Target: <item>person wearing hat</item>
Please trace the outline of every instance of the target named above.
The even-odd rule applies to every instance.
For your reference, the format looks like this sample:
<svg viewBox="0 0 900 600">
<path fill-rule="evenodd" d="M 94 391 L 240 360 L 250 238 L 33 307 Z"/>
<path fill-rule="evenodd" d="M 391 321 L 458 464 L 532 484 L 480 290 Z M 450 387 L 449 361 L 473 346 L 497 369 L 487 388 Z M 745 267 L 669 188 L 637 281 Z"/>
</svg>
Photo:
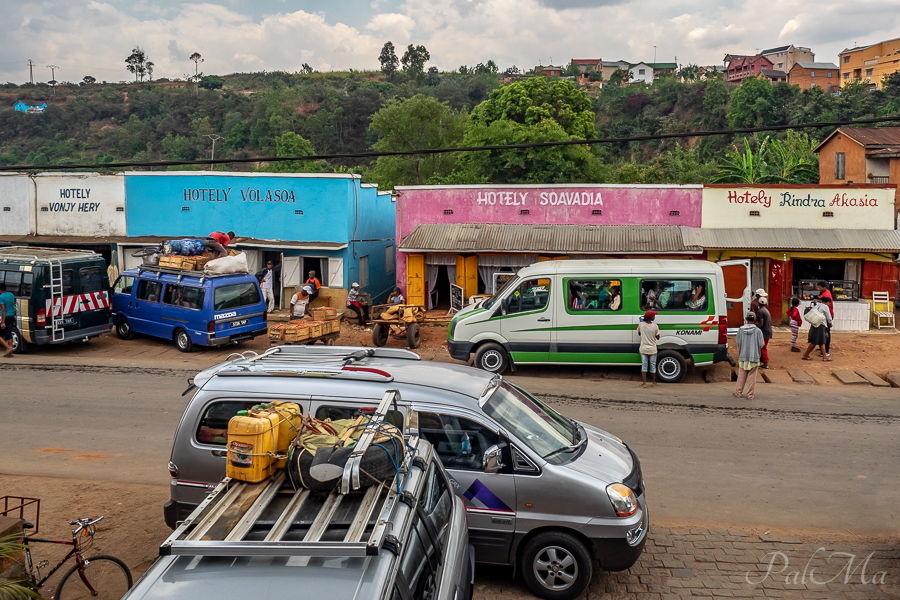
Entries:
<svg viewBox="0 0 900 600">
<path fill-rule="evenodd" d="M 280 273 L 280 266 L 275 266 L 272 260 L 268 260 L 265 269 L 259 271 L 255 275 L 259 282 L 267 308 L 267 312 L 271 313 L 274 309 L 275 304 L 274 289 Z"/>
<path fill-rule="evenodd" d="M 658 325 L 654 322 L 658 312 L 651 310 L 647 310 L 644 314 L 642 321 L 638 325 L 638 332 L 640 340 L 640 345 L 639 350 L 641 358 L 641 364 L 642 388 L 647 388 L 647 374 L 649 370 L 651 377 L 651 382 L 653 386 L 657 386 L 656 377 L 657 345 L 657 341 L 660 338 Z"/>
<path fill-rule="evenodd" d="M 750 310 L 756 314 L 759 310 L 760 304 L 759 300 L 763 297 L 767 298 L 768 294 L 763 288 L 759 288 L 754 292 L 754 296 L 751 303 Z"/>
<path fill-rule="evenodd" d="M 761 350 L 761 363 L 760 368 L 764 369 L 768 369 L 769 358 L 767 348 L 769 341 L 773 336 L 772 319 L 767 307 L 768 303 L 768 299 L 766 295 L 759 297 L 759 308 L 756 313 L 756 325 L 762 332 L 764 340 L 764 344 Z"/>
<path fill-rule="evenodd" d="M 753 399 L 755 395 L 755 385 L 761 358 L 761 353 L 765 343 L 762 330 L 756 324 L 756 314 L 750 310 L 745 317 L 745 324 L 738 329 L 735 339 L 739 354 L 736 389 L 733 394 L 736 397 L 742 397 L 745 390 L 747 399 Z"/>
<path fill-rule="evenodd" d="M 353 282 L 350 291 L 348 292 L 347 307 L 357 313 L 360 327 L 364 327 L 368 318 L 366 314 L 367 310 L 358 301 L 359 297 L 364 296 L 370 296 L 370 294 L 359 291 L 359 283 Z"/>
<path fill-rule="evenodd" d="M 304 318 L 306 309 L 309 303 L 312 292 L 311 288 L 309 286 L 305 286 L 292 296 L 290 304 L 290 314 L 291 320 L 298 318 Z"/>
</svg>

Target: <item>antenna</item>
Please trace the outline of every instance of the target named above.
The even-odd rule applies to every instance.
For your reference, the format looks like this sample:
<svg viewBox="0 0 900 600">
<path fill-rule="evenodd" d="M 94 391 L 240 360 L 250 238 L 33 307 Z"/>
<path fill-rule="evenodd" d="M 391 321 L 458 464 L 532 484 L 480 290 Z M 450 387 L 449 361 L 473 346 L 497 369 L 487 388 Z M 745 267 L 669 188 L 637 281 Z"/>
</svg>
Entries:
<svg viewBox="0 0 900 600">
<path fill-rule="evenodd" d="M 33 84 L 33 67 L 35 63 L 30 59 L 28 59 L 27 63 L 28 63 L 30 75 L 30 83 Z"/>
<path fill-rule="evenodd" d="M 52 87 L 53 91 L 53 95 L 55 96 L 55 89 L 56 85 L 55 70 L 59 68 L 58 66 L 54 65 L 49 65 L 46 67 L 51 69 L 51 81 L 50 83 Z"/>
<path fill-rule="evenodd" d="M 204 135 L 212 140 L 212 152 L 211 159 L 214 160 L 215 156 L 214 154 L 216 141 L 224 139 L 223 137 L 216 134 L 206 134 Z M 214 167 L 211 163 L 210 168 L 211 172 Z"/>
</svg>

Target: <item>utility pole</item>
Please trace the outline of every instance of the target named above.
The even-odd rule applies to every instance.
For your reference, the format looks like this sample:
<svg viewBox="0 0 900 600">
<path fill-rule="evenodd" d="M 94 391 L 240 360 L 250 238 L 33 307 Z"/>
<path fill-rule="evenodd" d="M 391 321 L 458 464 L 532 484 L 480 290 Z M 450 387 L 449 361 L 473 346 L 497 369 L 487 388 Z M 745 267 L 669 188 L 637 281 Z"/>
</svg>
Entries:
<svg viewBox="0 0 900 600">
<path fill-rule="evenodd" d="M 53 89 L 53 95 L 55 96 L 56 79 L 55 78 L 55 70 L 59 68 L 58 66 L 54 65 L 49 65 L 46 67 L 51 69 L 51 85 Z"/>
<path fill-rule="evenodd" d="M 29 58 L 27 62 L 29 66 L 30 76 L 30 82 L 33 86 L 33 67 L 34 63 L 35 62 L 30 59 Z"/>
<path fill-rule="evenodd" d="M 205 137 L 212 139 L 212 147 L 211 160 L 215 160 L 215 147 L 216 141 L 224 139 L 223 137 L 216 134 L 206 134 Z M 214 165 L 210 164 L 210 169 L 212 172 Z"/>
<path fill-rule="evenodd" d="M 658 46 L 654 45 L 654 63 L 656 62 L 657 56 L 657 47 Z"/>
</svg>

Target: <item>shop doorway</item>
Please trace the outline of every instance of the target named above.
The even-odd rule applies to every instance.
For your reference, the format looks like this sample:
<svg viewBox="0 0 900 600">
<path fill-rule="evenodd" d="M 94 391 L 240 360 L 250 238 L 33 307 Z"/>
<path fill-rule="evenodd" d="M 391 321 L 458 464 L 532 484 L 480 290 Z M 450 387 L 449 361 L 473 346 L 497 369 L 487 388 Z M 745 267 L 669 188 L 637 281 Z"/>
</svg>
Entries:
<svg viewBox="0 0 900 600">
<path fill-rule="evenodd" d="M 801 280 L 823 280 L 827 281 L 836 280 L 844 280 L 847 260 L 821 260 L 793 259 L 793 278 L 795 286 Z"/>
<path fill-rule="evenodd" d="M 450 282 L 448 268 L 445 264 L 438 266 L 437 277 L 434 285 L 431 291 L 431 301 L 433 309 L 445 310 L 449 310 L 450 306 Z M 454 280 L 454 284 L 457 282 Z"/>
<path fill-rule="evenodd" d="M 273 293 L 276 307 L 281 309 L 282 284 L 281 275 L 283 256 L 281 252 L 273 251 L 263 251 L 261 270 L 266 269 L 267 262 L 271 260 L 276 268 L 273 283 Z"/>
<path fill-rule="evenodd" d="M 327 279 L 327 259 L 323 259 L 318 257 L 302 257 L 302 261 L 301 281 L 305 282 L 308 279 L 310 271 L 314 271 L 322 286 L 328 287 L 329 283 Z"/>
</svg>

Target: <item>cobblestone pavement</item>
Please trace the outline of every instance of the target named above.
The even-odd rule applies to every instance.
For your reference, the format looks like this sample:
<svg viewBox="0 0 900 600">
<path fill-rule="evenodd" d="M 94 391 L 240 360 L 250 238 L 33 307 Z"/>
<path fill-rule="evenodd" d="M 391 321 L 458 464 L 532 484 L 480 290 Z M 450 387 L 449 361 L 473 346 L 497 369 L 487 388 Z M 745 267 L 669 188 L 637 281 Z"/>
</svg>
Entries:
<svg viewBox="0 0 900 600">
<path fill-rule="evenodd" d="M 617 573 L 595 571 L 591 585 L 581 598 L 585 600 L 670 600 L 700 597 L 729 598 L 772 598 L 822 600 L 876 600 L 900 598 L 900 542 L 877 544 L 816 543 L 815 539 L 804 539 L 751 534 L 741 530 L 691 528 L 687 529 L 655 529 L 651 533 L 640 561 L 628 571 Z M 505 600 L 513 598 L 533 597 L 520 578 L 510 579 L 511 571 L 479 565 L 476 575 L 475 600 Z"/>
</svg>

